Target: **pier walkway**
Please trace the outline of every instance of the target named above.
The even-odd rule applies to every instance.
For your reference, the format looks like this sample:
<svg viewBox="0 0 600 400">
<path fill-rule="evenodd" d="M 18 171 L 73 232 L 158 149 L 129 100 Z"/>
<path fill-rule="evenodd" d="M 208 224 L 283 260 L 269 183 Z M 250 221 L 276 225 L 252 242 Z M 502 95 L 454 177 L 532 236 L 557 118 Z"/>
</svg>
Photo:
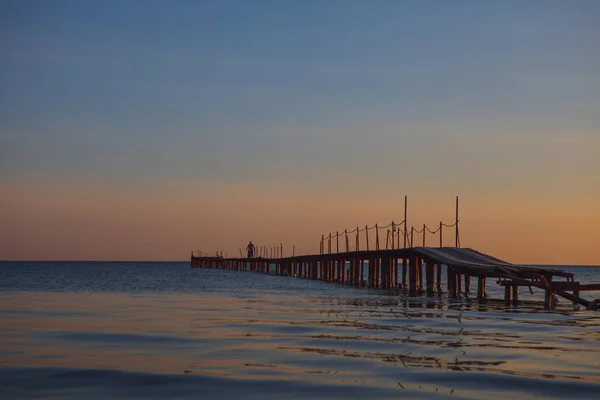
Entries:
<svg viewBox="0 0 600 400">
<path fill-rule="evenodd" d="M 556 269 L 531 267 L 515 265 L 470 248 L 460 247 L 458 208 L 458 196 L 456 200 L 456 221 L 450 225 L 440 221 L 437 229 L 432 230 L 424 224 L 421 229 L 407 227 L 407 199 L 405 195 L 404 219 L 399 225 L 392 221 L 389 225 L 358 228 L 350 231 L 346 230 L 320 237 L 320 254 L 306 255 L 295 255 L 295 246 L 291 257 L 282 257 L 284 246 L 269 248 L 260 247 L 256 258 L 242 258 L 232 258 L 191 254 L 191 268 L 210 268 L 267 273 L 384 289 L 407 289 L 410 296 L 418 296 L 423 290 L 429 295 L 442 292 L 442 274 L 444 267 L 446 274 L 446 292 L 452 297 L 471 292 L 471 278 L 477 278 L 477 296 L 481 301 L 486 299 L 486 282 L 488 278 L 496 278 L 496 283 L 504 287 L 504 299 L 507 305 L 518 304 L 519 287 L 537 288 L 543 290 L 545 307 L 555 307 L 559 296 L 589 309 L 600 309 L 600 299 L 588 300 L 579 296 L 582 291 L 600 291 L 600 283 L 582 284 L 574 280 L 574 274 Z M 443 247 L 444 228 L 453 228 L 455 247 Z M 426 234 L 438 235 L 439 247 L 426 247 Z M 387 230 L 385 249 L 380 249 L 379 230 Z M 414 234 L 422 235 L 422 246 L 414 246 Z M 373 232 L 375 250 L 369 247 L 369 231 Z M 351 251 L 349 237 L 354 234 L 354 251 Z M 360 249 L 361 234 L 365 242 L 366 251 Z M 345 250 L 340 247 L 340 238 Z M 331 246 L 334 239 L 335 251 Z"/>
<path fill-rule="evenodd" d="M 518 303 L 518 286 L 536 287 L 544 291 L 545 306 L 549 308 L 555 305 L 559 296 L 590 309 L 597 309 L 599 301 L 590 301 L 579 297 L 580 292 L 590 290 L 600 290 L 600 284 L 583 285 L 574 281 L 574 274 L 555 269 L 518 266 L 469 248 L 445 247 L 415 247 L 409 248 L 386 250 L 357 251 L 342 253 L 307 255 L 277 258 L 244 258 L 200 257 L 192 255 L 191 264 L 192 268 L 212 268 L 267 273 L 377 288 L 399 288 L 408 289 L 410 296 L 416 296 L 424 289 L 429 295 L 442 290 L 442 268 L 446 268 L 446 291 L 451 296 L 456 296 L 463 292 L 471 292 L 471 278 L 477 278 L 477 297 L 482 300 L 486 298 L 486 278 L 497 278 L 497 283 L 505 287 L 505 301 L 508 305 Z M 557 276 L 564 280 L 556 281 Z"/>
</svg>

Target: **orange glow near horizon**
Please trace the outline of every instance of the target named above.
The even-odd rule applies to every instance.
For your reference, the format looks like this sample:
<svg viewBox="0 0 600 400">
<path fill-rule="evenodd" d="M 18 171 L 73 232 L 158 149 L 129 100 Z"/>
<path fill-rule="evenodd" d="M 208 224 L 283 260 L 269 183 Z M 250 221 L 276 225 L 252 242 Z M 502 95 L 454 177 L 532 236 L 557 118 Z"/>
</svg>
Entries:
<svg viewBox="0 0 600 400">
<path fill-rule="evenodd" d="M 199 186 L 183 182 L 169 182 L 135 191 L 116 190 L 106 187 L 72 187 L 53 184 L 38 185 L 6 184 L 0 214 L 3 223 L 1 229 L 0 260 L 187 260 L 191 250 L 212 254 L 219 250 L 230 256 L 237 256 L 250 239 L 258 246 L 273 247 L 283 243 L 285 255 L 289 255 L 294 244 L 298 255 L 318 253 L 321 234 L 377 224 L 386 225 L 393 220 L 399 223 L 403 218 L 404 196 L 396 192 L 371 194 L 367 191 L 356 193 L 341 189 L 339 196 L 328 190 L 320 196 L 308 190 L 298 189 L 274 190 L 268 186 L 207 182 Z M 471 247 L 514 263 L 600 265 L 600 253 L 597 243 L 600 212 L 592 198 L 547 198 L 500 196 L 483 197 L 474 193 L 460 197 L 460 234 L 462 247 Z M 420 229 L 424 223 L 435 230 L 441 220 L 449 224 L 454 223 L 454 196 L 426 193 L 421 196 L 409 196 L 408 225 Z M 443 245 L 454 246 L 454 228 L 445 228 Z M 439 236 L 427 234 L 426 245 L 439 246 Z M 354 248 L 355 236 L 349 235 L 350 248 Z M 421 235 L 415 235 L 415 245 L 421 245 Z M 385 247 L 385 231 L 379 240 Z M 363 231 L 360 241 L 362 247 L 365 243 Z M 344 241 L 340 239 L 340 248 L 344 249 Z"/>
</svg>

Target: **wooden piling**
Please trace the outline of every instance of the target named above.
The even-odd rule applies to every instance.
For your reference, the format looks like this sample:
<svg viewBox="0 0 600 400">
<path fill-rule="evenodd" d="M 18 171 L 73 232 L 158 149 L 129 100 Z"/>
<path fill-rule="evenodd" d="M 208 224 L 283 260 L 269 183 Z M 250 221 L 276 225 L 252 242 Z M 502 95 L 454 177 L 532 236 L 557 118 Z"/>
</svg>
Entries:
<svg viewBox="0 0 600 400">
<path fill-rule="evenodd" d="M 451 297 L 455 297 L 456 295 L 457 288 L 456 287 L 456 272 L 454 268 L 449 266 L 447 268 L 447 289 Z"/>
<path fill-rule="evenodd" d="M 423 288 L 423 258 L 419 257 L 417 263 L 418 288 L 421 289 Z"/>
<path fill-rule="evenodd" d="M 486 277 L 484 276 L 479 276 L 478 279 L 478 288 L 477 295 L 478 299 L 482 300 L 485 299 L 486 295 Z"/>
<path fill-rule="evenodd" d="M 429 296 L 433 295 L 434 289 L 434 265 L 430 262 L 426 262 L 426 289 Z"/>
<path fill-rule="evenodd" d="M 418 289 L 418 277 L 417 273 L 418 269 L 417 262 L 417 256 L 414 255 L 410 257 L 408 266 L 409 270 L 409 296 L 416 296 Z"/>
<path fill-rule="evenodd" d="M 408 272 L 407 259 L 404 257 L 402 260 L 402 288 L 406 288 L 407 286 L 407 276 Z"/>
<path fill-rule="evenodd" d="M 504 286 L 505 292 L 505 304 L 506 306 L 510 306 L 511 302 L 511 286 L 507 284 L 507 285 Z"/>
</svg>

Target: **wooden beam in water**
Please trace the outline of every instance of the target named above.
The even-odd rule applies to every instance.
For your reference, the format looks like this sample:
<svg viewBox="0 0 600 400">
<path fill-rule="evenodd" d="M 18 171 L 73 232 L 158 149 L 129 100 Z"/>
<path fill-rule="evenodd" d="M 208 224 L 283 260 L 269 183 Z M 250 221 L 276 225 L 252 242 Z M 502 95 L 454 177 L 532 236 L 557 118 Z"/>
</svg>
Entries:
<svg viewBox="0 0 600 400">
<path fill-rule="evenodd" d="M 486 295 L 486 277 L 484 276 L 479 276 L 478 279 L 478 290 L 477 295 L 478 299 L 482 300 L 485 299 Z"/>
<path fill-rule="evenodd" d="M 429 296 L 433 295 L 434 289 L 434 266 L 431 262 L 427 262 L 426 265 L 426 289 Z"/>
</svg>

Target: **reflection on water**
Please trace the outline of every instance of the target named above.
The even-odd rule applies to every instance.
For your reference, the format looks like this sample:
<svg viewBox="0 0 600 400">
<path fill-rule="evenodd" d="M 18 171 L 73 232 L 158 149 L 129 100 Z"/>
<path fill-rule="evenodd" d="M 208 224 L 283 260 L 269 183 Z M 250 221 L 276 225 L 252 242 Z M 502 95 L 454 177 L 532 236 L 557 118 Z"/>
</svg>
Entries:
<svg viewBox="0 0 600 400">
<path fill-rule="evenodd" d="M 446 297 L 408 298 L 399 294 L 305 280 L 252 274 L 210 270 L 191 270 L 185 265 L 164 265 L 159 268 L 154 265 L 99 266 L 71 266 L 35 272 L 10 269 L 15 265 L 2 265 L 2 278 L 9 277 L 0 293 L 0 389 L 11 397 L 35 397 L 43 395 L 72 398 L 88 397 L 273 398 L 372 398 L 423 397 L 502 398 L 512 395 L 522 398 L 561 398 L 577 394 L 578 399 L 600 397 L 600 313 L 573 309 L 567 304 L 555 311 L 543 311 L 539 302 L 527 301 L 515 308 L 506 308 L 501 301 L 487 301 L 484 305 L 466 297 L 450 301 Z M 41 277 L 53 271 L 52 284 L 45 283 Z"/>
</svg>

